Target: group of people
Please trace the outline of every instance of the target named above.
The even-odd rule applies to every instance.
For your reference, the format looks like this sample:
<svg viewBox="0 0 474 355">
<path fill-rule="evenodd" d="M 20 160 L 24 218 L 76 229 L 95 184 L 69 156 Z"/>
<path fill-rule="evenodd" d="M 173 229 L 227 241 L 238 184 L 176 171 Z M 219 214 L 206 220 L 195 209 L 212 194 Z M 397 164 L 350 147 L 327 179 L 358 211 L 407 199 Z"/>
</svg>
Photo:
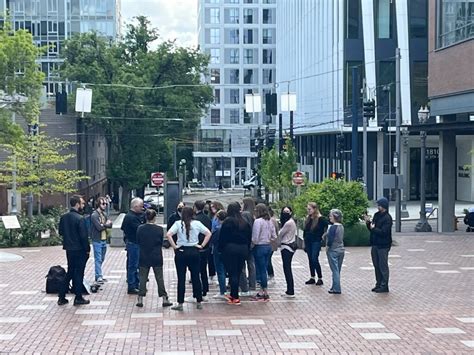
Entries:
<svg viewBox="0 0 474 355">
<path fill-rule="evenodd" d="M 281 296 L 288 298 L 295 297 L 292 259 L 298 247 L 296 223 L 291 206 L 285 206 L 280 210 L 279 222 L 275 217 L 271 208 L 262 203 L 256 204 L 252 198 L 244 198 L 242 207 L 238 202 L 231 202 L 226 208 L 218 201 L 207 203 L 200 200 L 195 202 L 192 208 L 180 202 L 175 213 L 169 217 L 166 235 L 162 227 L 155 223 L 156 215 L 154 210 L 144 210 L 142 198 L 134 198 L 122 224 L 127 254 L 127 274 L 128 294 L 137 295 L 136 306 L 143 307 L 143 299 L 146 295 L 149 270 L 153 269 L 163 307 L 173 306 L 173 310 L 182 311 L 184 302 L 195 302 L 197 309 L 202 309 L 202 302 L 208 299 L 209 283 L 216 275 L 220 291 L 212 298 L 222 298 L 232 305 L 240 305 L 240 296 L 251 296 L 251 301 L 269 301 L 268 282 L 273 275 L 272 256 L 276 250 L 280 249 L 287 290 Z M 88 304 L 81 294 L 84 270 L 90 251 L 88 235 L 92 238 L 95 262 L 95 277 L 97 282 L 105 282 L 101 268 L 106 252 L 106 229 L 112 226 L 105 213 L 106 198 L 97 198 L 95 211 L 91 215 L 92 229 L 89 234 L 81 222 L 84 199 L 79 196 L 71 196 L 71 210 L 61 217 L 59 229 L 68 261 L 67 284 L 59 295 L 58 305 L 66 304 L 65 292 L 71 279 L 76 296 L 75 305 Z M 327 258 L 332 274 L 332 287 L 327 291 L 331 294 L 341 294 L 340 274 L 344 258 L 344 230 L 341 210 L 331 209 L 328 220 L 322 215 L 316 203 L 310 202 L 307 206 L 307 215 L 303 224 L 303 238 L 309 264 L 310 279 L 305 284 L 320 286 L 324 284 L 319 255 L 325 243 Z M 372 247 L 371 255 L 375 271 L 376 283 L 372 291 L 379 293 L 388 292 L 388 255 L 392 242 L 391 233 L 392 219 L 388 211 L 388 199 L 382 198 L 377 201 L 378 211 L 373 217 L 365 216 Z M 168 297 L 163 276 L 163 247 L 165 243 L 173 248 L 178 282 L 177 291 L 177 304 L 173 305 Z M 191 273 L 192 297 L 185 298 L 187 270 Z"/>
</svg>

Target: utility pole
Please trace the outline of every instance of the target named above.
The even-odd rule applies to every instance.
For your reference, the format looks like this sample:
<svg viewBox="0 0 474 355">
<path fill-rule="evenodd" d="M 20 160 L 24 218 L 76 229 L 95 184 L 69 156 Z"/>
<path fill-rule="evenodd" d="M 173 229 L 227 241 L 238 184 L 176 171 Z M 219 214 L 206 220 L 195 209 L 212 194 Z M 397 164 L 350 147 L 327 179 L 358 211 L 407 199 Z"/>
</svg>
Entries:
<svg viewBox="0 0 474 355">
<path fill-rule="evenodd" d="M 176 139 L 174 139 L 173 148 L 173 159 L 174 175 L 176 179 L 178 177 L 177 166 L 177 154 Z"/>
<path fill-rule="evenodd" d="M 364 190 L 366 194 L 367 192 L 367 187 L 368 183 L 367 178 L 367 159 L 368 161 L 367 153 L 368 155 L 367 148 L 367 116 L 366 118 L 364 114 L 363 116 L 363 172 Z"/>
<path fill-rule="evenodd" d="M 280 156 L 283 149 L 283 144 L 284 144 L 283 140 L 283 136 L 282 119 L 282 113 L 279 113 L 278 118 L 279 116 L 279 133 L 278 131 L 279 139 L 279 152 Z"/>
<path fill-rule="evenodd" d="M 12 215 L 16 215 L 18 213 L 17 206 L 17 170 L 16 155 L 14 152 L 13 157 L 13 161 L 12 182 L 12 196 L 11 209 L 11 213 Z M 13 111 L 12 116 L 12 123 L 15 124 L 16 122 L 16 115 L 15 111 Z M 13 97 L 15 94 L 14 92 Z"/>
<path fill-rule="evenodd" d="M 396 150 L 395 154 L 393 158 L 393 165 L 396 170 L 396 177 L 395 181 L 396 185 L 396 215 L 395 228 L 396 232 L 401 232 L 401 202 L 400 177 L 400 161 L 401 153 L 400 149 L 401 133 L 400 129 L 401 123 L 401 99 L 400 76 L 400 49 L 396 47 Z"/>
<path fill-rule="evenodd" d="M 351 167 L 351 180 L 357 180 L 358 148 L 358 103 L 360 91 L 358 85 L 358 68 L 353 66 L 352 71 L 352 142 Z"/>
</svg>

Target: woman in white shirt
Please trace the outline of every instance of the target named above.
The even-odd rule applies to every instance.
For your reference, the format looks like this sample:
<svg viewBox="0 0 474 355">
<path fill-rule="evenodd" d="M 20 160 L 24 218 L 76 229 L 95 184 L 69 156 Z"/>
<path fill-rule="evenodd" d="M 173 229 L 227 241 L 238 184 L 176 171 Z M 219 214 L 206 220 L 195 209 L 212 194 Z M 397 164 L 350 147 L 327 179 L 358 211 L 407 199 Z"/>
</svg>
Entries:
<svg viewBox="0 0 474 355">
<path fill-rule="evenodd" d="M 292 216 L 292 209 L 288 206 L 284 206 L 281 211 L 280 218 L 281 228 L 279 232 L 279 237 L 281 245 L 281 253 L 285 278 L 287 286 L 287 291 L 281 296 L 288 298 L 294 298 L 294 282 L 291 265 L 294 254 L 297 248 L 296 243 L 296 239 L 297 229 L 296 224 Z"/>
<path fill-rule="evenodd" d="M 199 250 L 203 248 L 208 243 L 212 233 L 200 222 L 193 219 L 193 209 L 189 207 L 184 207 L 181 213 L 181 220 L 175 222 L 167 232 L 167 237 L 171 246 L 175 251 L 175 262 L 177 270 L 178 282 L 178 304 L 170 309 L 182 311 L 183 307 L 185 293 L 186 273 L 187 267 L 190 270 L 193 290 L 193 295 L 197 300 L 197 309 L 202 309 L 202 290 L 199 273 L 200 269 L 200 259 Z M 199 234 L 201 233 L 205 235 L 203 242 L 199 245 Z M 173 239 L 173 235 L 177 235 L 176 244 Z"/>
</svg>

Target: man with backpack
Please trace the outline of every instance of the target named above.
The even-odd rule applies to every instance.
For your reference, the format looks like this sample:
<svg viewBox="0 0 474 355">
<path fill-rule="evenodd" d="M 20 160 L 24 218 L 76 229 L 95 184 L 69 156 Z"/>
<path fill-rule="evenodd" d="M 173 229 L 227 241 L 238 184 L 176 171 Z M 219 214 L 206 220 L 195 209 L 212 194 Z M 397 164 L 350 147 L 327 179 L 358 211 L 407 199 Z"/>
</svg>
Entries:
<svg viewBox="0 0 474 355">
<path fill-rule="evenodd" d="M 90 253 L 90 248 L 86 226 L 82 214 L 85 204 L 84 199 L 78 195 L 73 195 L 70 199 L 70 204 L 71 208 L 69 212 L 61 216 L 59 224 L 59 233 L 63 239 L 63 248 L 66 252 L 68 268 L 67 273 L 59 293 L 58 305 L 66 305 L 68 301 L 65 296 L 68 290 L 70 281 L 72 280 L 72 291 L 75 295 L 74 306 L 88 304 L 91 302 L 83 298 L 82 294 L 84 274 L 85 267 Z"/>
</svg>

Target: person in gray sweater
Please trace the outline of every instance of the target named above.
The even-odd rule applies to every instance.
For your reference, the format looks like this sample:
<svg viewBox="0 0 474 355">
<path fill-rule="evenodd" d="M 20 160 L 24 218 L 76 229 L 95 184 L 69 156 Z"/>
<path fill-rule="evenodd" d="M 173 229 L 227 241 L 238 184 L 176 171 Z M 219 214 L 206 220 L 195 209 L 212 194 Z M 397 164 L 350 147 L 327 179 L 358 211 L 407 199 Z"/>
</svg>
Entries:
<svg viewBox="0 0 474 355">
<path fill-rule="evenodd" d="M 329 265 L 332 272 L 332 287 L 328 292 L 331 294 L 341 294 L 340 275 L 345 252 L 343 240 L 344 236 L 344 228 L 342 224 L 342 212 L 337 209 L 333 209 L 330 211 L 329 218 L 331 223 L 325 236 L 327 245 L 326 252 Z"/>
<path fill-rule="evenodd" d="M 112 221 L 108 219 L 105 214 L 107 203 L 105 197 L 99 197 L 96 201 L 95 206 L 96 208 L 91 215 L 91 230 L 90 232 L 93 246 L 95 269 L 95 281 L 99 283 L 106 281 L 103 277 L 102 269 L 102 265 L 105 259 L 107 247 L 107 235 L 106 230 L 112 227 Z"/>
<path fill-rule="evenodd" d="M 290 206 L 286 206 L 282 208 L 280 216 L 281 229 L 279 231 L 281 254 L 285 279 L 287 286 L 286 292 L 281 296 L 287 298 L 295 298 L 294 289 L 294 280 L 291 267 L 292 259 L 297 248 L 296 238 L 297 230 L 296 223 L 292 216 L 293 212 Z"/>
</svg>

